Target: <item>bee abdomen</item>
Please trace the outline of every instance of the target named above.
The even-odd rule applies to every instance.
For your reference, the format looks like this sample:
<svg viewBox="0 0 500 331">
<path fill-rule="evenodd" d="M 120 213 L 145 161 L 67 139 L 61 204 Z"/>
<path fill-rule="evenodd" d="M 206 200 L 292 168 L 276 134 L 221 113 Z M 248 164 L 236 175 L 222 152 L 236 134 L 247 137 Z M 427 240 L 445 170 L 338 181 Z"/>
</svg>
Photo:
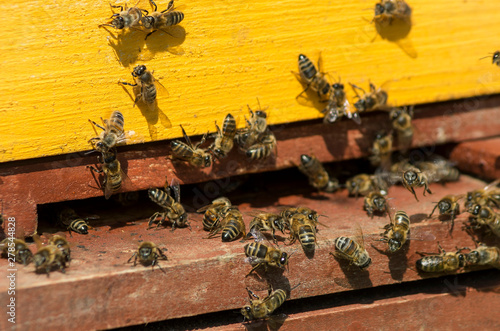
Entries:
<svg viewBox="0 0 500 331">
<path fill-rule="evenodd" d="M 234 240 L 240 235 L 241 231 L 239 222 L 235 219 L 231 219 L 223 229 L 222 232 L 222 241 L 224 242 L 228 242 Z"/>
<path fill-rule="evenodd" d="M 406 230 L 408 230 L 410 226 L 410 221 L 409 217 L 407 213 L 403 211 L 399 211 L 395 213 L 394 220 L 395 220 L 395 224 L 398 225 Z"/>
<path fill-rule="evenodd" d="M 267 246 L 254 242 L 255 243 L 248 244 L 244 246 L 245 252 L 246 255 L 255 257 L 264 258 L 267 254 L 268 249 Z"/>
<path fill-rule="evenodd" d="M 271 294 L 271 297 L 266 304 L 267 307 L 270 315 L 275 310 L 281 306 L 285 301 L 287 296 L 285 291 L 281 289 L 278 289 Z"/>
<path fill-rule="evenodd" d="M 315 234 L 312 228 L 308 225 L 304 225 L 304 226 L 299 227 L 298 233 L 299 241 L 300 241 L 302 246 L 305 251 L 313 251 L 315 247 L 316 239 Z"/>
<path fill-rule="evenodd" d="M 225 118 L 223 125 L 223 129 L 224 135 L 234 138 L 234 136 L 236 132 L 236 122 L 234 118 L 231 114 L 228 114 Z"/>
<path fill-rule="evenodd" d="M 110 129 L 110 131 L 119 134 L 123 131 L 124 123 L 124 119 L 123 114 L 119 111 L 114 111 L 111 116 L 109 125 Z"/>
<path fill-rule="evenodd" d="M 300 54 L 298 60 L 299 71 L 301 76 L 306 80 L 309 81 L 314 77 L 316 76 L 317 72 L 317 71 L 314 65 L 310 59 L 306 56 L 302 54 Z"/>
<path fill-rule="evenodd" d="M 116 192 L 121 189 L 122 183 L 122 179 L 121 174 L 117 173 L 119 174 L 111 175 L 108 182 L 108 186 L 111 192 Z"/>
<path fill-rule="evenodd" d="M 443 271 L 444 269 L 444 261 L 442 256 L 438 255 L 433 255 L 435 256 L 426 256 L 416 261 L 416 267 L 422 271 L 427 272 L 436 272 Z"/>
<path fill-rule="evenodd" d="M 162 190 L 158 189 L 150 189 L 149 191 L 148 189 L 148 194 L 151 200 L 160 206 L 164 208 L 168 208 L 173 202 L 175 202 L 167 193 Z"/>
<path fill-rule="evenodd" d="M 145 93 L 143 94 L 144 98 L 144 101 L 149 104 L 151 104 L 155 102 L 157 94 L 156 88 L 153 83 L 150 85 L 146 85 L 145 88 Z"/>
<path fill-rule="evenodd" d="M 166 26 L 171 26 L 179 24 L 184 18 L 184 16 L 183 12 L 179 11 L 173 11 L 169 13 L 166 19 Z"/>
<path fill-rule="evenodd" d="M 350 258 L 352 259 L 355 253 L 359 248 L 359 246 L 356 242 L 351 239 L 347 237 L 338 237 L 335 241 L 335 245 L 336 249 L 342 252 Z"/>
<path fill-rule="evenodd" d="M 70 224 L 68 228 L 80 234 L 88 234 L 88 224 L 82 219 L 74 219 Z"/>
</svg>

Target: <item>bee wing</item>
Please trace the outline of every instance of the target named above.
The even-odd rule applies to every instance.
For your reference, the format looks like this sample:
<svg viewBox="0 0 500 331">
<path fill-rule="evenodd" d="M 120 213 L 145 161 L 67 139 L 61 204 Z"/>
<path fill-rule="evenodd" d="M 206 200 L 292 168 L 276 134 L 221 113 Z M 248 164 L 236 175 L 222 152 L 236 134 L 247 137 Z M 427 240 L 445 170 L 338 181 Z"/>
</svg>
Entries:
<svg viewBox="0 0 500 331">
<path fill-rule="evenodd" d="M 497 187 L 500 182 L 500 178 L 496 180 L 487 185 L 484 189 L 486 191 L 490 190 L 496 187 Z"/>
<path fill-rule="evenodd" d="M 356 124 L 361 125 L 361 119 L 359 115 L 359 113 L 356 108 L 350 105 L 346 98 L 346 102 L 348 106 L 349 107 L 344 107 L 347 118 L 352 119 Z"/>
<path fill-rule="evenodd" d="M 407 238 L 410 240 L 430 241 L 432 241 L 436 240 L 436 237 L 432 233 L 427 231 L 419 233 L 417 232 L 416 234 L 411 231 L 410 232 L 410 236 Z"/>
<path fill-rule="evenodd" d="M 262 233 L 258 230 L 254 228 L 250 231 L 250 233 L 256 242 L 266 241 L 266 242 L 270 244 L 269 242 Z"/>
<path fill-rule="evenodd" d="M 251 256 L 244 258 L 245 262 L 249 263 L 253 265 L 260 263 L 265 262 L 265 260 L 261 258 L 252 256 Z"/>
<path fill-rule="evenodd" d="M 170 186 L 174 193 L 174 197 L 176 202 L 180 202 L 180 185 L 177 179 L 175 178 L 174 177 L 171 181 Z"/>
<path fill-rule="evenodd" d="M 155 85 L 159 93 L 160 92 L 168 97 L 169 95 L 168 91 L 162 83 L 157 79 L 155 79 Z"/>
</svg>

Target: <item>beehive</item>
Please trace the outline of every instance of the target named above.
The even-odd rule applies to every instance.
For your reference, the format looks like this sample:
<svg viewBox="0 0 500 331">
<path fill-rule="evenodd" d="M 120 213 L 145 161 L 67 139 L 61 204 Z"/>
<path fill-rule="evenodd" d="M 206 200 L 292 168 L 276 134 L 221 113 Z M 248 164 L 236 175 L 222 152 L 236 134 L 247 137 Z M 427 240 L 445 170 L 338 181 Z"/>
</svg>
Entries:
<svg viewBox="0 0 500 331">
<path fill-rule="evenodd" d="M 0 163 L 5 216 L 16 217 L 17 227 L 29 235 L 37 231 L 37 205 L 102 196 L 102 191 L 95 188 L 86 166 L 95 164 L 95 155 L 84 155 L 91 147 L 87 141 L 96 135 L 87 119 L 107 118 L 116 109 L 125 115 L 125 130 L 134 131 L 129 146 L 120 148 L 118 154 L 133 184 L 123 190 L 136 191 L 163 185 L 166 175 L 188 185 L 216 179 L 219 189 L 231 181 L 230 176 L 292 168 L 302 153 L 315 154 L 323 163 L 367 156 L 374 131 L 390 128 L 385 112 L 362 114 L 362 126 L 346 120 L 326 126 L 319 119 L 321 106 L 310 92 L 305 99 L 295 99 L 304 88 L 291 72 L 297 70 L 297 55 L 303 53 L 315 61 L 321 56 L 324 70 L 332 81 L 343 81 L 351 104 L 355 99 L 348 82 L 367 88 L 370 81 L 388 91 L 390 105 L 416 105 L 414 147 L 433 152 L 435 145 L 497 136 L 500 131 L 499 91 L 500 73 L 489 59 L 479 60 L 496 50 L 497 14 L 500 4 L 450 1 L 409 3 L 413 8 L 411 29 L 402 35 L 380 34 L 372 22 L 374 1 L 345 4 L 340 1 L 323 2 L 236 2 L 232 1 L 175 3 L 185 13 L 185 20 L 167 33 L 159 32 L 144 41 L 144 33 L 137 31 L 122 32 L 98 27 L 112 14 L 108 3 L 58 1 L 40 4 L 26 2 L 6 4 L 2 65 L 9 77 L 0 86 L 3 97 L 0 109 L 3 113 Z M 108 328 L 240 308 L 246 296 L 243 278 L 247 270 L 240 245 L 204 241 L 200 223 L 193 223 L 193 232 L 145 231 L 144 224 L 108 230 L 104 225 L 96 235 L 73 240 L 91 251 L 75 249 L 75 261 L 66 275 L 52 274 L 48 280 L 26 268 L 19 268 L 19 324 L 23 329 L 62 324 L 53 317 L 63 313 L 70 323 L 86 328 Z M 295 299 L 421 279 L 411 268 L 399 278 L 389 277 L 384 267 L 354 277 L 354 287 L 344 288 L 333 281 L 345 276 L 328 253 L 332 249 L 333 239 L 342 232 L 351 233 L 359 222 L 368 236 L 375 236 L 388 219 L 369 220 L 356 202 L 345 199 L 345 193 L 335 193 L 322 200 L 297 197 L 297 193 L 280 195 L 273 204 L 261 202 L 262 209 L 275 210 L 279 205 L 310 204 L 328 216 L 327 227 L 319 232 L 319 247 L 313 261 L 298 255 L 289 278 L 290 284 L 302 283 L 290 296 Z M 250 163 L 236 152 L 210 169 L 199 170 L 167 161 L 169 140 L 181 137 L 181 124 L 191 136 L 215 131 L 214 121 L 220 123 L 227 113 L 234 114 L 239 127 L 244 127 L 247 104 L 256 109 L 258 100 L 266 108 L 278 140 L 278 155 L 272 160 Z M 166 274 L 122 265 L 136 247 L 125 240 L 137 232 L 139 237 L 167 241 L 171 261 L 163 264 Z M 132 82 L 131 72 L 137 64 L 145 64 L 167 89 L 158 95 L 158 113 L 151 113 L 139 105 L 134 107 L 132 90 L 120 87 L 118 81 Z M 446 249 L 474 244 L 471 238 L 462 233 L 446 238 L 447 225 L 433 219 L 417 224 L 424 231 L 432 231 Z M 451 152 L 469 170 L 494 177 L 498 172 L 494 154 L 475 162 L 473 156 L 464 161 L 459 150 L 475 150 L 469 141 Z M 435 197 L 427 197 L 418 204 L 401 188 L 393 189 L 397 203 L 413 214 L 431 211 Z M 485 186 L 470 177 L 435 190 L 435 196 Z M 38 305 L 33 299 L 42 300 L 49 289 L 69 305 Z M 435 242 L 412 243 L 408 263 L 414 263 L 416 250 L 435 251 Z M 373 264 L 387 266 L 388 257 L 378 254 Z M 252 212 L 253 204 L 240 199 L 242 211 Z M 158 303 L 157 308 L 141 304 L 144 299 Z M 214 301 L 214 292 L 227 294 Z M 150 9 L 143 0 L 138 6 Z M 110 255 L 115 263 L 101 257 Z M 123 308 L 123 298 L 131 300 Z M 185 252 L 186 242 L 193 251 Z M 9 287 L 4 279 L 0 288 Z M 219 275 L 208 280 L 204 275 Z M 157 3 L 161 10 L 167 3 Z M 97 318 L 88 320 L 89 312 Z M 123 284 L 119 290 L 114 282 Z"/>
</svg>

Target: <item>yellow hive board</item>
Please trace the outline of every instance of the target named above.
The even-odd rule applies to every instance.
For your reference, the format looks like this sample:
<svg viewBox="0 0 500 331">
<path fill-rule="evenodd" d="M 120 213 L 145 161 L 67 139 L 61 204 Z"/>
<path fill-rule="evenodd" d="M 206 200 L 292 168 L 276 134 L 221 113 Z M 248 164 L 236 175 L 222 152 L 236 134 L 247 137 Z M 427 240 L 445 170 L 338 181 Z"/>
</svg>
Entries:
<svg viewBox="0 0 500 331">
<path fill-rule="evenodd" d="M 404 38 L 394 43 L 380 37 L 371 21 L 375 1 L 292 1 L 178 0 L 175 5 L 185 13 L 185 18 L 179 27 L 169 30 L 173 37 L 160 31 L 144 42 L 144 32 L 132 31 L 118 41 L 113 39 L 110 33 L 97 25 L 105 23 L 112 13 L 108 2 L 58 0 L 40 1 L 21 1 L 3 3 L 0 62 L 4 78 L 0 84 L 0 111 L 1 115 L 0 162 L 32 158 L 81 151 L 91 149 L 87 140 L 95 135 L 87 119 L 108 118 L 113 110 L 121 110 L 125 117 L 125 130 L 134 132 L 133 141 L 137 142 L 175 138 L 181 136 L 180 124 L 184 126 L 189 135 L 215 131 L 214 120 L 220 122 L 229 111 L 236 117 L 239 127 L 243 127 L 247 103 L 256 109 L 258 96 L 263 107 L 268 107 L 270 124 L 283 123 L 322 117 L 317 109 L 295 99 L 303 87 L 290 71 L 297 71 L 297 55 L 302 52 L 315 61 L 322 54 L 324 71 L 328 72 L 333 80 L 340 76 L 343 83 L 353 82 L 366 88 L 369 80 L 389 90 L 389 102 L 393 104 L 414 104 L 461 98 L 500 92 L 500 68 L 491 64 L 491 59 L 478 60 L 500 48 L 499 1 L 422 0 L 409 2 L 413 10 L 411 32 Z M 138 64 L 146 64 L 169 92 L 158 94 L 158 106 L 171 122 L 172 128 L 167 128 L 157 116 L 137 107 L 123 88 L 117 84 L 118 80 L 132 82 L 131 70 Z M 151 10 L 147 1 L 141 0 L 139 7 Z M 157 1 L 160 10 L 164 9 L 168 1 Z M 353 96 L 351 89 L 346 87 L 349 99 Z M 112 48 L 110 43 L 122 43 Z"/>
</svg>

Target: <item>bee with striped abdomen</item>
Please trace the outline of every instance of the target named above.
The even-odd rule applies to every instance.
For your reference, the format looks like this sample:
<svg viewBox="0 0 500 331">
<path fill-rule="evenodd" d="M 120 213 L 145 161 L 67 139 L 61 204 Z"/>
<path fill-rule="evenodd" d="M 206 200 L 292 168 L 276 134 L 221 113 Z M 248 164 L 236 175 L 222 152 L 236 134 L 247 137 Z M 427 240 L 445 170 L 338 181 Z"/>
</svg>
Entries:
<svg viewBox="0 0 500 331">
<path fill-rule="evenodd" d="M 218 227 L 221 216 L 222 210 L 226 207 L 231 206 L 231 203 L 229 199 L 225 197 L 221 197 L 212 201 L 212 203 L 197 210 L 197 212 L 204 212 L 203 220 L 202 221 L 203 229 L 206 231 L 211 231 L 215 228 Z"/>
<path fill-rule="evenodd" d="M 119 84 L 126 85 L 134 87 L 138 87 L 139 91 L 136 95 L 134 102 L 134 106 L 140 100 L 148 106 L 149 110 L 155 111 L 157 106 L 157 87 L 162 85 L 155 79 L 153 75 L 154 71 L 148 71 L 145 65 L 137 65 L 133 70 L 131 74 L 134 78 L 136 84 L 132 84 L 127 82 L 119 82 Z"/>
<path fill-rule="evenodd" d="M 234 140 L 236 133 L 236 122 L 234 118 L 231 114 L 227 114 L 224 120 L 222 130 L 219 127 L 216 122 L 217 135 L 216 133 L 215 141 L 209 149 L 214 155 L 217 159 L 221 159 L 226 157 L 229 152 L 230 152 L 234 145 Z"/>
<path fill-rule="evenodd" d="M 296 76 L 300 77 L 301 82 L 307 86 L 296 98 L 298 98 L 305 92 L 310 88 L 317 93 L 320 101 L 324 102 L 329 101 L 332 90 L 330 83 L 325 79 L 325 74 L 321 72 L 321 54 L 318 63 L 318 71 L 311 60 L 306 56 L 302 54 L 299 54 L 298 59 L 298 66 L 299 72 L 298 74 L 293 72 Z"/>
<path fill-rule="evenodd" d="M 245 253 L 247 257 L 248 262 L 254 265 L 250 272 L 246 275 L 248 276 L 255 270 L 261 266 L 263 266 L 266 271 L 268 266 L 275 267 L 283 269 L 287 266 L 289 257 L 287 253 L 280 250 L 270 245 L 265 244 L 260 242 L 254 242 L 244 246 Z"/>
<path fill-rule="evenodd" d="M 330 98 L 326 106 L 322 112 L 325 116 L 323 122 L 327 124 L 329 123 L 333 123 L 344 116 L 354 120 L 357 124 L 361 124 L 361 121 L 359 117 L 359 113 L 357 112 L 352 113 L 350 105 L 347 99 L 345 94 L 344 85 L 339 82 L 331 85 L 331 89 Z"/>
<path fill-rule="evenodd" d="M 337 179 L 329 176 L 329 175 L 319 160 L 315 156 L 311 156 L 303 154 L 301 157 L 301 163 L 298 167 L 300 171 L 308 177 L 310 185 L 321 191 L 329 192 L 333 192 L 337 191 L 340 187 L 339 183 Z"/>
<path fill-rule="evenodd" d="M 122 182 L 126 180 L 129 181 L 128 177 L 121 169 L 120 162 L 116 158 L 116 150 L 113 151 L 102 153 L 101 170 L 96 169 L 92 166 L 88 166 L 86 167 L 99 174 L 104 174 L 104 179 L 102 185 L 104 188 L 105 199 L 109 199 L 112 194 L 120 190 L 122 186 Z"/>
<path fill-rule="evenodd" d="M 217 224 L 217 225 L 213 227 L 209 234 L 208 238 L 212 238 L 221 231 L 221 237 L 223 242 L 227 242 L 232 241 L 236 239 L 241 236 L 244 237 L 246 236 L 246 229 L 242 214 L 236 206 L 225 206 L 220 213 L 220 219 Z"/>
<path fill-rule="evenodd" d="M 316 242 L 316 234 L 317 230 L 316 225 L 317 223 L 310 219 L 305 215 L 301 213 L 294 213 L 290 218 L 290 236 L 288 245 L 292 244 L 298 239 L 302 247 L 305 252 L 312 252 L 315 250 Z"/>
<path fill-rule="evenodd" d="M 273 133 L 268 129 L 267 131 L 260 136 L 256 144 L 252 145 L 246 152 L 247 157 L 253 160 L 259 160 L 264 159 L 270 156 L 273 150 L 277 149 L 277 142 L 275 137 Z"/>
<path fill-rule="evenodd" d="M 430 255 L 424 256 L 416 262 L 416 267 L 423 272 L 435 273 L 440 272 L 453 272 L 466 265 L 466 255 L 460 252 L 468 248 L 458 249 L 458 247 L 456 252 L 447 252 L 442 248 L 438 242 L 439 253 L 436 255 Z M 422 253 L 416 252 L 421 255 L 425 255 L 428 253 Z"/>
<path fill-rule="evenodd" d="M 119 111 L 114 111 L 111 116 L 109 120 L 104 120 L 101 116 L 102 126 L 93 121 L 89 119 L 89 121 L 93 126 L 95 132 L 95 126 L 103 130 L 99 136 L 99 137 L 90 138 L 89 142 L 92 143 L 94 149 L 99 152 L 104 153 L 109 152 L 112 148 L 121 143 L 125 142 L 124 127 L 124 119 L 123 114 Z"/>
<path fill-rule="evenodd" d="M 157 189 L 149 189 L 148 194 L 151 200 L 164 209 L 163 211 L 154 213 L 150 218 L 148 224 L 148 230 L 151 226 L 155 220 L 160 217 L 157 227 L 162 224 L 167 217 L 172 224 L 172 231 L 174 231 L 176 227 L 190 227 L 187 218 L 188 216 L 184 208 L 180 202 L 180 186 L 178 181 L 174 178 L 169 187 L 166 181 L 165 186 L 164 185 L 165 190 Z M 174 192 L 174 196 L 172 196 L 172 191 Z"/>
<path fill-rule="evenodd" d="M 167 256 L 164 253 L 158 246 L 151 242 L 142 242 L 139 246 L 137 250 L 127 262 L 128 264 L 133 258 L 134 260 L 133 264 L 135 267 L 138 259 L 140 263 L 146 266 L 151 265 L 153 268 L 156 264 L 160 267 L 157 260 L 168 260 Z"/>
<path fill-rule="evenodd" d="M 71 231 L 75 232 L 79 234 L 88 234 L 88 229 L 91 228 L 90 225 L 87 224 L 86 219 L 81 218 L 73 209 L 69 208 L 63 208 L 58 214 L 58 219 L 59 223 L 66 227 L 71 236 Z"/>
<path fill-rule="evenodd" d="M 447 195 L 441 199 L 436 205 L 429 216 L 430 219 L 434 213 L 437 208 L 440 215 L 450 215 L 451 224 L 450 233 L 452 232 L 456 216 L 460 214 L 460 209 L 458 201 L 464 197 L 464 195 Z"/>
<path fill-rule="evenodd" d="M 346 187 L 348 191 L 349 195 L 357 197 L 361 195 L 365 196 L 374 191 L 379 191 L 383 194 L 387 194 L 387 183 L 380 177 L 376 175 L 360 174 L 350 178 L 346 182 Z"/>
<path fill-rule="evenodd" d="M 269 317 L 272 313 L 284 303 L 287 297 L 285 290 L 280 289 L 273 291 L 270 289 L 267 298 L 262 299 L 254 293 L 249 289 L 247 288 L 248 293 L 250 298 L 250 304 L 245 306 L 241 309 L 241 313 L 245 319 L 249 320 L 260 319 Z"/>
<path fill-rule="evenodd" d="M 125 3 L 125 7 L 121 6 L 111 5 L 110 3 L 111 8 L 120 8 L 120 13 L 114 13 L 111 17 L 111 21 L 107 22 L 109 23 L 99 25 L 99 27 L 108 26 L 114 27 L 116 29 L 133 28 L 138 28 L 141 24 L 141 20 L 144 11 L 147 15 L 147 11 L 140 9 L 135 6 L 128 9 Z"/>
<path fill-rule="evenodd" d="M 357 265 L 360 269 L 365 269 L 370 266 L 372 261 L 369 255 L 364 246 L 364 242 L 363 235 L 360 228 L 359 230 L 359 235 L 356 236 L 356 239 L 351 238 L 342 236 L 335 239 L 334 241 L 336 250 L 334 252 L 330 252 L 331 255 L 338 258 L 343 259 L 349 260 L 351 264 Z"/>
<path fill-rule="evenodd" d="M 210 167 L 212 163 L 212 155 L 205 150 L 198 147 L 205 142 L 207 134 L 205 134 L 200 142 L 194 145 L 191 142 L 185 131 L 181 125 L 183 136 L 187 143 L 182 142 L 178 140 L 172 141 L 170 144 L 172 151 L 172 158 L 181 160 L 185 161 L 194 166 L 199 168 Z"/>
<path fill-rule="evenodd" d="M 261 110 L 260 103 L 259 101 L 259 110 L 253 112 L 251 108 L 247 105 L 251 115 L 249 120 L 245 118 L 246 122 L 246 127 L 236 134 L 235 139 L 242 150 L 246 151 L 252 146 L 257 143 L 262 134 L 264 134 L 267 130 L 267 115 L 265 111 Z"/>
<path fill-rule="evenodd" d="M 379 240 L 384 242 L 388 244 L 388 248 L 391 253 L 398 251 L 409 239 L 410 227 L 410 219 L 408 215 L 405 211 L 398 211 L 394 214 L 393 218 L 388 210 L 390 218 L 390 223 L 384 226 L 385 232 L 382 234 L 383 238 Z"/>
<path fill-rule="evenodd" d="M 154 10 L 151 14 L 147 14 L 141 19 L 143 27 L 147 30 L 153 30 L 147 34 L 145 38 L 146 39 L 152 34 L 157 31 L 161 30 L 168 33 L 162 29 L 179 24 L 184 18 L 184 14 L 180 11 L 174 9 L 174 0 L 170 1 L 166 9 L 160 12 L 157 11 L 157 6 L 153 0 L 149 0 L 151 5 L 153 6 Z"/>
</svg>

